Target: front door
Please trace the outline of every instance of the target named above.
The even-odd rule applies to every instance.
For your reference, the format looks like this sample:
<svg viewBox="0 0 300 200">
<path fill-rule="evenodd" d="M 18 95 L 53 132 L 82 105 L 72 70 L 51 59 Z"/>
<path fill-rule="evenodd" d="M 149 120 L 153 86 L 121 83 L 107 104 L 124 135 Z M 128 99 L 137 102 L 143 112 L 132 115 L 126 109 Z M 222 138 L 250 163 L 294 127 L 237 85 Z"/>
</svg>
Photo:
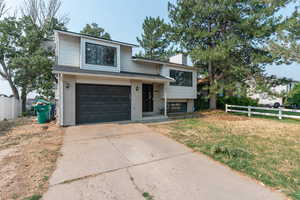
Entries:
<svg viewBox="0 0 300 200">
<path fill-rule="evenodd" d="M 153 112 L 153 85 L 151 84 L 143 84 L 142 88 L 143 102 L 143 112 Z"/>
</svg>

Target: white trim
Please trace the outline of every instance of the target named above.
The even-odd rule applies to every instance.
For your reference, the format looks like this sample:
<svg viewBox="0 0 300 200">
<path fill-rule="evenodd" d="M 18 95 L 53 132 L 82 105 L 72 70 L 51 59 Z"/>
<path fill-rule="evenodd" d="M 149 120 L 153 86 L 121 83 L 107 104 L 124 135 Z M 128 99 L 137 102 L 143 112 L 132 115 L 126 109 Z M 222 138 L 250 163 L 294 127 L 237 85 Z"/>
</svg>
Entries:
<svg viewBox="0 0 300 200">
<path fill-rule="evenodd" d="M 117 85 L 130 86 L 132 85 L 130 80 L 128 79 L 121 79 L 103 78 L 93 78 L 80 76 L 76 76 L 76 83 L 87 84 L 105 85 Z"/>
<path fill-rule="evenodd" d="M 122 79 L 137 80 L 141 80 L 141 81 L 145 80 L 153 82 L 160 82 L 158 83 L 170 82 L 175 81 L 171 79 L 169 80 L 165 80 L 149 78 L 143 77 L 143 78 L 128 76 L 116 76 L 112 75 L 96 74 L 89 74 L 83 73 L 69 72 L 53 71 L 53 73 L 61 74 L 72 75 L 85 76 L 102 77 L 111 78 Z"/>
<path fill-rule="evenodd" d="M 164 84 L 164 115 L 167 116 L 167 86 L 168 85 Z"/>
<path fill-rule="evenodd" d="M 63 74 L 59 74 L 59 92 L 60 90 L 59 94 L 60 98 L 59 97 L 60 101 L 60 125 L 63 126 L 64 124 L 64 110 L 63 112 L 64 106 L 64 89 L 63 78 Z"/>
<path fill-rule="evenodd" d="M 80 68 L 83 69 L 92 70 L 103 71 L 116 72 L 120 72 L 120 59 L 121 61 L 120 54 L 120 45 L 112 44 L 105 42 L 87 39 L 86 38 L 82 38 L 80 42 L 81 50 L 81 56 Z M 85 57 L 86 49 L 86 43 L 96 44 L 109 47 L 113 47 L 117 49 L 117 58 L 116 63 L 117 61 L 117 66 L 107 66 L 88 64 L 86 62 L 86 55 Z"/>
<path fill-rule="evenodd" d="M 180 68 L 187 69 L 195 71 L 197 71 L 197 68 L 192 66 L 187 66 L 175 63 L 166 62 L 153 60 L 149 60 L 140 58 L 132 58 L 133 61 L 147 63 L 151 63 L 164 65 L 164 67 L 167 66 L 165 67 L 173 66 L 171 67 L 176 67 Z"/>
<path fill-rule="evenodd" d="M 113 44 L 117 44 L 122 46 L 135 47 L 140 47 L 137 45 L 126 43 L 110 40 L 107 40 L 99 38 L 89 36 L 77 33 L 68 32 L 64 31 L 56 30 L 54 31 L 60 34 L 63 34 L 72 36 L 84 38 L 89 39 L 105 42 Z"/>
<path fill-rule="evenodd" d="M 55 38 L 54 36 L 55 42 L 55 62 L 58 63 L 59 55 L 59 51 L 60 47 L 59 42 L 60 38 L 59 40 L 59 35 L 56 31 L 54 34 Z"/>
</svg>

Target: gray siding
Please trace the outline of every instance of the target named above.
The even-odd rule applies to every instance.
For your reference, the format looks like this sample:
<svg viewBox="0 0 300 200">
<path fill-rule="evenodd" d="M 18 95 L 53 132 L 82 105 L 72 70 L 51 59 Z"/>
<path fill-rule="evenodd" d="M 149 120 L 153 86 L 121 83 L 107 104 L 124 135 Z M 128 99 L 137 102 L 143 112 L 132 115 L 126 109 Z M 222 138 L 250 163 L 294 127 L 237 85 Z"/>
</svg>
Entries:
<svg viewBox="0 0 300 200">
<path fill-rule="evenodd" d="M 57 63 L 59 65 L 65 65 L 69 66 L 80 67 L 81 63 L 81 59 L 84 54 L 84 53 L 81 49 L 81 41 L 80 37 L 71 36 L 69 35 L 59 34 L 58 40 Z M 132 47 L 122 46 L 120 48 L 120 70 L 123 71 L 138 73 L 153 74 L 160 74 L 160 65 L 156 64 L 146 63 L 141 63 L 133 62 L 132 59 Z"/>
<path fill-rule="evenodd" d="M 145 63 L 141 63 L 133 62 L 132 59 L 132 48 L 130 47 L 121 46 L 121 71 L 125 71 L 138 73 L 155 74 L 160 74 L 160 66 L 156 64 Z"/>
<path fill-rule="evenodd" d="M 183 71 L 188 71 L 193 72 L 193 85 L 192 87 L 178 86 L 172 86 L 168 84 L 167 89 L 167 98 L 170 99 L 196 99 L 197 97 L 197 73 L 195 70 L 191 70 L 180 68 L 164 65 L 161 70 L 161 74 L 165 76 L 170 76 L 170 69 L 178 70 Z"/>
<path fill-rule="evenodd" d="M 60 65 L 65 65 L 69 66 L 80 67 L 80 38 L 71 36 L 63 35 L 60 34 L 58 44 L 59 48 L 57 52 L 58 53 L 57 64 Z"/>
</svg>

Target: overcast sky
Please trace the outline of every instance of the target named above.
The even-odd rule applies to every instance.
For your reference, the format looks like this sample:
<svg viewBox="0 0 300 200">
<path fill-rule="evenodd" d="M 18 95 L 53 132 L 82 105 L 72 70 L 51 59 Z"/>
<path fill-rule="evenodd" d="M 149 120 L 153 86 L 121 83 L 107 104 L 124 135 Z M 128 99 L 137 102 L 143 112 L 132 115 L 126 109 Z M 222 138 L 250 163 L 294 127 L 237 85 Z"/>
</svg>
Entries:
<svg viewBox="0 0 300 200">
<path fill-rule="evenodd" d="M 62 0 L 63 4 L 62 5 L 61 13 L 67 14 L 70 19 L 70 21 L 67 27 L 71 31 L 79 32 L 86 23 L 96 22 L 108 32 L 112 35 L 112 39 L 132 43 L 137 43 L 136 37 L 141 35 L 142 31 L 142 24 L 146 16 L 152 16 L 154 17 L 159 16 L 167 20 L 168 20 L 167 4 L 168 0 L 84 0 L 86 1 L 78 0 Z M 300 81 L 300 64 L 294 64 L 288 66 L 284 65 L 278 66 L 268 66 L 266 71 L 270 74 L 273 74 L 279 77 L 287 77 Z M 11 10 L 18 9 L 23 2 L 23 0 L 6 0 L 7 3 Z M 0 80 L 0 93 L 11 94 L 10 89 L 6 81 Z M 294 4 L 282 11 L 282 15 L 289 15 L 293 10 Z M 172 0 L 173 3 L 176 0 Z"/>
</svg>

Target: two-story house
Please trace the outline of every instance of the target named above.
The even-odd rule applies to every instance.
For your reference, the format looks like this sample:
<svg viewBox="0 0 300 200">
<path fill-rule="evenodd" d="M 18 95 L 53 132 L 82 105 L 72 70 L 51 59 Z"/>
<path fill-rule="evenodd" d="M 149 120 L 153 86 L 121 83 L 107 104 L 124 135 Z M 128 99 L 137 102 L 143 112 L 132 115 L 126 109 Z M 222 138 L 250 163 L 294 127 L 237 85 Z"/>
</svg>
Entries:
<svg viewBox="0 0 300 200">
<path fill-rule="evenodd" d="M 132 50 L 137 45 L 94 37 L 66 31 L 55 31 L 56 58 L 56 65 L 52 70 L 58 77 L 57 93 L 56 91 L 58 101 L 57 110 L 59 124 L 63 126 L 90 123 L 130 120 L 135 121 L 140 121 L 155 117 L 167 118 L 168 113 L 175 112 L 194 112 L 194 100 L 197 96 L 197 72 L 195 68 L 187 65 L 185 56 L 179 55 L 170 58 L 170 62 L 165 62 L 133 57 Z"/>
</svg>

